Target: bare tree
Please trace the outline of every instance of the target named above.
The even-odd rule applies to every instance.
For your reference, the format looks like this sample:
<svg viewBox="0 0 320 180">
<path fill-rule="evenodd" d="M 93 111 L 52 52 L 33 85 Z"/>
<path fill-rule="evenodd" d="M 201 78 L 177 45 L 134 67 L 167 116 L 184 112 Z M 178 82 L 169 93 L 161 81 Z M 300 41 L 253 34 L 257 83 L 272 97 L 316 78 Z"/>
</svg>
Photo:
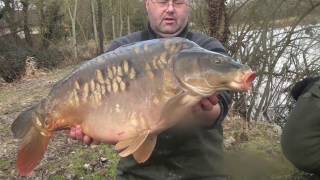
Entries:
<svg viewBox="0 0 320 180">
<path fill-rule="evenodd" d="M 109 5 L 110 3 L 111 14 L 112 28 L 112 38 L 115 39 L 117 35 L 116 34 L 116 22 L 115 17 L 114 13 L 115 15 L 114 10 L 115 9 L 114 6 L 115 8 L 114 3 L 112 0 L 110 0 Z"/>
<path fill-rule="evenodd" d="M 29 1 L 27 0 L 22 0 L 21 3 L 23 7 L 22 9 L 23 11 L 23 27 L 25 38 L 26 41 L 28 45 L 32 47 L 33 45 L 33 43 L 30 30 L 29 26 L 28 15 Z"/>
<path fill-rule="evenodd" d="M 241 59 L 242 63 L 249 64 L 253 69 L 257 71 L 258 76 L 251 96 L 242 99 L 244 103 L 237 103 L 243 106 L 247 107 L 246 118 L 249 122 L 252 119 L 256 121 L 265 120 L 275 122 L 279 122 L 283 121 L 290 108 L 290 100 L 289 95 L 285 93 L 290 85 L 303 77 L 315 75 L 319 68 L 319 54 L 311 54 L 312 50 L 319 45 L 319 40 L 314 36 L 309 36 L 305 33 L 307 29 L 317 30 L 318 26 L 309 24 L 303 25 L 304 20 L 320 6 L 320 2 L 304 2 L 303 7 L 293 13 L 294 18 L 289 18 L 281 19 L 285 7 L 290 12 L 289 5 L 302 7 L 302 5 L 300 1 L 284 1 L 278 2 L 257 0 L 249 2 L 250 8 L 244 7 L 236 13 L 250 12 L 254 14 L 244 14 L 242 20 L 238 14 L 233 16 L 238 20 L 231 25 L 232 30 L 230 51 L 233 56 Z M 238 110 L 242 107 L 236 107 Z"/>
<path fill-rule="evenodd" d="M 99 44 L 98 36 L 97 27 L 96 15 L 95 6 L 94 0 L 91 0 L 91 11 L 92 17 L 93 27 L 94 37 L 96 45 L 97 48 L 98 49 Z M 97 55 L 98 54 L 98 50 L 97 51 Z"/>
<path fill-rule="evenodd" d="M 119 30 L 119 36 L 120 38 L 123 34 L 123 20 L 122 5 L 122 0 L 118 0 L 119 2 L 119 20 L 120 18 L 119 27 L 120 25 Z"/>
<path fill-rule="evenodd" d="M 130 34 L 131 33 L 131 29 L 130 14 L 130 7 L 131 9 L 130 5 L 129 0 L 127 0 L 126 5 L 127 3 L 127 33 Z"/>
<path fill-rule="evenodd" d="M 98 26 L 99 42 L 99 54 L 102 54 L 104 51 L 104 45 L 103 47 L 104 41 L 103 27 L 102 24 L 103 26 L 103 21 L 102 16 L 103 18 L 102 9 L 102 2 L 101 0 L 97 0 L 98 8 Z"/>
<path fill-rule="evenodd" d="M 4 11 L 5 13 L 4 9 L 5 10 L 4 8 L 0 9 L 0 21 L 4 15 Z"/>
<path fill-rule="evenodd" d="M 11 36 L 12 36 L 16 43 L 18 43 L 19 37 L 17 34 L 18 30 L 18 24 L 17 19 L 15 13 L 15 5 L 16 7 L 14 0 L 3 0 L 4 5 L 3 10 L 4 14 L 4 18 L 9 27 Z"/>
<path fill-rule="evenodd" d="M 37 9 L 39 12 L 39 19 L 40 23 L 39 21 L 40 31 L 40 35 L 42 43 L 42 46 L 41 47 L 43 48 L 47 46 L 46 44 L 47 44 L 45 36 L 46 30 L 46 21 L 44 9 L 45 5 L 44 7 L 44 1 L 40 0 L 38 0 L 36 3 Z"/>
<path fill-rule="evenodd" d="M 77 12 L 78 0 L 74 0 L 73 10 L 72 11 L 72 6 L 73 5 L 69 4 L 68 10 L 72 26 L 72 35 L 74 51 L 74 57 L 77 58 L 78 56 L 77 43 L 76 28 L 76 24 Z"/>
<path fill-rule="evenodd" d="M 210 36 L 212 36 L 216 38 L 222 42 L 223 44 L 227 43 L 230 32 L 229 29 L 229 20 L 226 11 L 226 0 L 206 0 L 208 5 L 208 13 L 209 19 L 208 17 L 209 30 Z"/>
<path fill-rule="evenodd" d="M 127 18 L 127 33 L 130 34 L 131 32 L 131 28 L 130 19 L 130 15 L 128 15 Z"/>
</svg>

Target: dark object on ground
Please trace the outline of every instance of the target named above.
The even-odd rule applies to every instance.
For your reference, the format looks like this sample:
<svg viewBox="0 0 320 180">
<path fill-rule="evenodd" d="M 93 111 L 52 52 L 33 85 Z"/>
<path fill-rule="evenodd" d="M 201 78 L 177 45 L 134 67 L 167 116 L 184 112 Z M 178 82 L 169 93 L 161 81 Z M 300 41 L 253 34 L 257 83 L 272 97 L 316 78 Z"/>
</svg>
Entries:
<svg viewBox="0 0 320 180">
<path fill-rule="evenodd" d="M 296 101 L 300 96 L 300 95 L 304 94 L 316 81 L 320 80 L 320 76 L 316 76 L 318 77 L 308 77 L 299 82 L 295 84 L 291 91 L 291 95 Z"/>
<path fill-rule="evenodd" d="M 282 149 L 285 156 L 298 168 L 302 170 L 310 173 L 314 173 L 320 176 L 320 78 L 318 77 L 316 78 L 309 78 L 302 81 L 295 86 L 293 90 L 293 94 L 295 95 L 298 100 L 294 108 L 287 119 L 287 123 L 284 128 L 281 140 Z"/>
</svg>

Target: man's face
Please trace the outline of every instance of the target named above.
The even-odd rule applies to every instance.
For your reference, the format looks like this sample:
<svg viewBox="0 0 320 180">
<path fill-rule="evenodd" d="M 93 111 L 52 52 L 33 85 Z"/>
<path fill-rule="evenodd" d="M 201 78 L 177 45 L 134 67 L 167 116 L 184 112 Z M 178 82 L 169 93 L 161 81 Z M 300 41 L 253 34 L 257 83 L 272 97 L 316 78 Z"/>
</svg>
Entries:
<svg viewBox="0 0 320 180">
<path fill-rule="evenodd" d="M 179 34 L 185 27 L 187 25 L 189 16 L 190 10 L 188 3 L 188 0 L 184 0 L 184 1 L 179 0 L 177 1 L 173 0 L 173 2 L 161 3 L 159 2 L 165 2 L 164 0 L 158 1 L 160 0 L 145 0 L 145 4 L 148 15 L 150 25 L 153 30 L 159 35 L 163 37 L 173 37 Z M 185 2 L 186 3 L 181 3 L 181 2 Z"/>
</svg>

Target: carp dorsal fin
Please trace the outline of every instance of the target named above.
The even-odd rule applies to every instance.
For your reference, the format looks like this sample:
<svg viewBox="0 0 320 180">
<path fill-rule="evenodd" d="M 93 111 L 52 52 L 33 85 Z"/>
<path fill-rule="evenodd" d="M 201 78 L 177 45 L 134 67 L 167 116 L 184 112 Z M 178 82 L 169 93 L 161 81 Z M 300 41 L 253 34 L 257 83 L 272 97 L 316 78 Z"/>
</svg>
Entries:
<svg viewBox="0 0 320 180">
<path fill-rule="evenodd" d="M 148 130 L 144 131 L 138 135 L 132 138 L 127 139 L 120 141 L 115 145 L 115 149 L 119 151 L 122 151 L 118 154 L 122 157 L 125 157 L 130 155 L 134 153 L 144 142 L 147 138 L 149 134 L 149 132 L 151 131 Z"/>
<path fill-rule="evenodd" d="M 149 135 L 145 141 L 139 148 L 138 150 L 133 153 L 133 156 L 134 158 L 138 163 L 142 163 L 148 160 L 152 153 L 156 145 L 157 137 L 158 136 L 155 136 Z"/>
</svg>

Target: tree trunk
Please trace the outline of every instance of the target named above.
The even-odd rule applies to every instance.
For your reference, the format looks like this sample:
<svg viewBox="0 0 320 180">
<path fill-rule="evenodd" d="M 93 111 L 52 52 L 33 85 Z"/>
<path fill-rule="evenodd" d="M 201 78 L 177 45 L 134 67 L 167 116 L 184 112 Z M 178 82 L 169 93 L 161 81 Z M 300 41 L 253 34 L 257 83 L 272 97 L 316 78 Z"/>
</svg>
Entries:
<svg viewBox="0 0 320 180">
<path fill-rule="evenodd" d="M 0 21 L 4 15 L 5 11 L 4 12 L 5 9 L 4 8 L 0 10 Z"/>
<path fill-rule="evenodd" d="M 74 53 L 74 57 L 77 58 L 78 58 L 77 46 L 76 29 L 76 24 L 77 8 L 78 0 L 73 1 L 75 2 L 73 12 L 72 14 L 71 9 L 71 4 L 68 9 L 70 18 L 71 19 L 72 29 L 72 37 L 73 41 Z"/>
<path fill-rule="evenodd" d="M 262 109 L 265 102 L 269 95 L 271 86 L 272 76 L 271 74 L 268 78 L 266 86 L 264 91 L 261 97 L 261 99 L 255 113 L 253 118 L 255 121 L 259 121 L 259 119 L 263 109 Z"/>
<path fill-rule="evenodd" d="M 113 14 L 112 16 L 112 29 L 113 39 L 117 38 L 116 37 L 115 26 L 115 18 Z"/>
<path fill-rule="evenodd" d="M 131 9 L 130 5 L 130 1 L 128 0 L 126 1 L 127 5 L 127 9 L 126 7 L 127 15 L 127 33 L 130 34 L 131 32 L 131 26 L 130 11 L 130 7 Z"/>
<path fill-rule="evenodd" d="M 40 17 L 40 30 L 41 44 L 42 42 L 41 48 L 43 48 L 47 47 L 47 43 L 48 44 L 46 39 L 45 36 L 46 33 L 45 26 L 46 23 L 45 22 L 46 18 L 45 20 L 44 6 L 44 2 L 43 0 L 39 0 L 38 2 L 38 6 Z"/>
<path fill-rule="evenodd" d="M 103 26 L 103 20 L 102 15 L 103 17 L 102 10 L 102 2 L 101 0 L 97 0 L 98 8 L 98 27 L 99 43 L 99 54 L 102 54 L 104 51 L 104 46 L 103 48 L 104 41 Z"/>
<path fill-rule="evenodd" d="M 260 44 L 259 48 L 262 48 L 262 50 L 257 50 L 259 49 L 252 50 L 256 53 L 252 59 L 264 59 L 263 61 L 259 63 L 263 65 L 260 67 L 261 71 L 265 71 L 268 67 L 268 63 L 267 57 L 263 58 L 264 55 L 267 54 L 267 36 L 268 30 L 266 25 L 261 32 L 260 41 L 259 45 Z M 255 86 L 252 92 L 253 92 L 252 97 L 249 104 L 250 106 L 247 113 L 247 117 L 248 117 L 247 121 L 250 121 L 253 115 L 253 110 L 256 108 L 256 104 L 258 97 L 260 94 L 259 90 L 264 83 L 265 76 L 262 75 L 257 78 Z M 256 67 L 256 65 L 250 64 L 254 67 Z M 261 101 L 264 99 L 260 98 L 260 102 Z M 255 116 L 256 117 L 258 117 L 257 113 Z M 256 114 L 257 112 L 259 110 L 256 110 Z M 268 85 L 265 87 L 268 88 Z M 251 63 L 249 62 L 248 62 L 249 64 Z"/>
<path fill-rule="evenodd" d="M 5 19 L 5 20 L 9 26 L 9 27 L 11 34 L 12 38 L 14 39 L 17 44 L 19 39 L 19 36 L 17 34 L 18 27 L 17 27 L 14 6 L 14 1 L 12 0 L 4 0 L 4 11 L 6 12 L 4 17 Z"/>
<path fill-rule="evenodd" d="M 122 2 L 123 1 L 119 0 L 119 11 L 120 25 L 119 37 L 121 37 L 123 34 L 123 24 L 122 9 Z"/>
<path fill-rule="evenodd" d="M 99 46 L 99 42 L 97 30 L 96 14 L 95 9 L 94 2 L 96 1 L 92 0 L 91 1 L 91 5 L 92 15 L 93 29 L 94 33 L 94 37 L 96 45 L 97 50 L 97 54 L 99 53 L 98 46 Z"/>
<path fill-rule="evenodd" d="M 28 21 L 28 15 L 29 1 L 27 0 L 23 0 L 25 1 L 21 1 L 21 2 L 23 6 L 23 19 L 24 23 L 23 30 L 24 28 L 25 39 L 27 43 L 31 48 L 33 45 L 31 34 Z"/>
<path fill-rule="evenodd" d="M 131 32 L 130 18 L 129 14 L 127 17 L 127 22 L 128 34 L 132 33 Z"/>
<path fill-rule="evenodd" d="M 208 5 L 208 12 L 209 30 L 210 36 L 217 38 L 217 39 L 225 45 L 227 45 L 227 42 L 230 34 L 229 25 L 229 20 L 227 16 L 226 9 L 226 0 L 206 0 Z"/>
</svg>

